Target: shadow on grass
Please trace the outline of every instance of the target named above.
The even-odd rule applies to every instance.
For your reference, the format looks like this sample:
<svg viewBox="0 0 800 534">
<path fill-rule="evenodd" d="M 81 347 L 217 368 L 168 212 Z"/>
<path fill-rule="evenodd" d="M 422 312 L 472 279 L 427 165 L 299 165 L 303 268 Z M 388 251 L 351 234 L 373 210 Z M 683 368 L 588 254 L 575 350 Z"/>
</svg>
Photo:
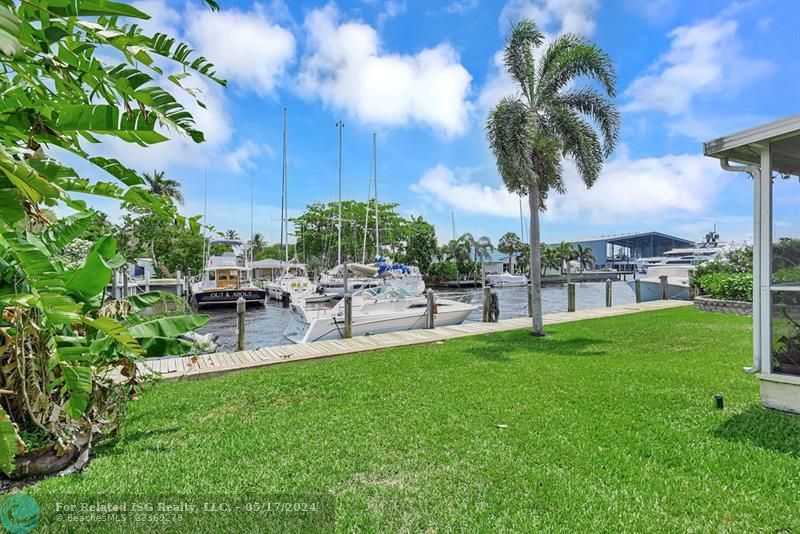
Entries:
<svg viewBox="0 0 800 534">
<path fill-rule="evenodd" d="M 545 354 L 553 356 L 567 357 L 604 356 L 608 354 L 608 350 L 602 350 L 602 346 L 608 344 L 606 340 L 584 337 L 560 337 L 556 335 L 549 335 L 545 337 L 534 337 L 527 333 L 514 332 L 500 335 L 495 334 L 480 336 L 480 344 L 474 344 L 464 352 L 488 361 L 510 361 L 509 354 L 524 352 L 528 353 Z"/>
<path fill-rule="evenodd" d="M 113 439 L 111 438 L 105 439 L 93 449 L 93 454 L 97 456 L 112 456 L 125 454 L 126 447 L 133 443 L 143 440 L 170 434 L 180 431 L 181 427 L 172 427 L 168 428 L 155 428 L 144 430 L 139 430 L 127 433 L 119 438 Z M 161 444 L 144 448 L 155 452 L 163 452 Z"/>
<path fill-rule="evenodd" d="M 788 455 L 800 459 L 800 416 L 780 412 L 764 408 L 758 405 L 753 405 L 742 412 L 730 417 L 714 431 L 714 435 L 727 440 L 748 443 L 761 448 Z"/>
</svg>

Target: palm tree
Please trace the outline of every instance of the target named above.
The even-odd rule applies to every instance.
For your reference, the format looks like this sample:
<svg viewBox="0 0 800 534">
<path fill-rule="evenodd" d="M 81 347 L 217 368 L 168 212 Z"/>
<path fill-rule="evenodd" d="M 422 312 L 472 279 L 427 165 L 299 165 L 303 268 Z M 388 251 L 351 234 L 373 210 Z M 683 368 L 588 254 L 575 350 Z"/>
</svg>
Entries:
<svg viewBox="0 0 800 534">
<path fill-rule="evenodd" d="M 232 229 L 229 229 L 225 231 L 224 236 L 226 239 L 233 240 L 238 240 L 239 236 L 237 231 Z"/>
<path fill-rule="evenodd" d="M 474 241 L 474 247 L 475 255 L 476 259 L 487 260 L 491 258 L 491 253 L 496 249 L 488 236 L 483 236 Z"/>
<path fill-rule="evenodd" d="M 558 254 L 558 249 L 550 247 L 546 244 L 540 244 L 541 254 L 541 276 L 544 277 L 547 269 L 559 269 L 562 264 Z"/>
<path fill-rule="evenodd" d="M 589 247 L 583 247 L 582 245 L 578 244 L 575 249 L 575 254 L 576 258 L 580 263 L 580 273 L 582 274 L 585 267 L 592 264 L 596 261 L 596 257 L 593 254 L 593 250 Z"/>
<path fill-rule="evenodd" d="M 576 253 L 571 244 L 562 241 L 555 250 L 562 272 L 566 272 L 566 280 L 568 284 L 570 281 L 570 266 L 572 261 L 576 259 Z"/>
<path fill-rule="evenodd" d="M 252 255 L 254 259 L 265 249 L 266 245 L 263 234 L 259 233 L 254 233 L 251 239 L 251 244 Z"/>
<path fill-rule="evenodd" d="M 515 255 L 523 251 L 523 244 L 520 238 L 513 232 L 506 232 L 500 239 L 498 243 L 497 249 L 501 252 L 509 255 L 510 258 L 515 258 Z M 523 262 L 519 261 L 520 269 L 524 272 L 521 265 Z"/>
<path fill-rule="evenodd" d="M 163 171 L 154 170 L 152 174 L 144 173 L 143 177 L 148 186 L 149 190 L 151 194 L 166 198 L 182 204 L 184 200 L 181 190 L 181 184 L 177 180 L 166 178 Z"/>
<path fill-rule="evenodd" d="M 541 312 L 541 257 L 539 212 L 544 210 L 548 192 L 555 191 L 562 194 L 566 192 L 563 176 L 562 157 L 571 157 L 581 179 L 588 188 L 597 180 L 605 158 L 612 153 L 619 135 L 620 116 L 610 98 L 615 95 L 616 74 L 609 56 L 595 45 L 574 34 L 562 35 L 549 44 L 539 60 L 535 59 L 534 49 L 544 44 L 544 36 L 531 20 L 523 20 L 513 26 L 504 51 L 504 63 L 519 92 L 501 100 L 489 115 L 486 128 L 488 141 L 497 163 L 498 170 L 508 190 L 513 194 L 527 195 L 530 209 L 530 244 L 534 310 L 532 322 L 532 335 L 545 335 Z M 593 86 L 580 87 L 575 81 L 582 76 L 598 82 L 598 89 Z"/>
</svg>

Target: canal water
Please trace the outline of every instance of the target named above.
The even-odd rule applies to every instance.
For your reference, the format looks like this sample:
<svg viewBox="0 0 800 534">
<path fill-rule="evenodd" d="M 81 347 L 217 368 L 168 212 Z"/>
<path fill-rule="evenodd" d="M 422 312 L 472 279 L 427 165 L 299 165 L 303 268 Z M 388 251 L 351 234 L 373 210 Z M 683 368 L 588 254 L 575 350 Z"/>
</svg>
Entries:
<svg viewBox="0 0 800 534">
<path fill-rule="evenodd" d="M 289 321 L 290 312 L 275 301 L 269 301 L 265 307 L 249 306 L 245 316 L 246 348 L 250 349 L 291 343 L 282 334 Z M 210 317 L 208 324 L 198 332 L 203 333 L 211 332 L 219 336 L 218 342 L 220 351 L 235 350 L 237 335 L 237 319 L 234 307 L 224 308 L 204 308 L 201 313 L 207 313 Z M 523 287 L 496 288 L 499 299 L 501 319 L 527 316 L 527 289 Z M 596 308 L 605 306 L 605 283 L 587 282 L 576 284 L 576 309 Z M 543 313 L 567 312 L 567 292 L 566 285 L 542 287 L 542 301 Z M 634 291 L 624 282 L 612 282 L 613 305 L 635 303 Z M 436 294 L 446 298 L 465 298 L 479 305 L 481 300 L 481 289 L 461 290 L 437 289 Z M 481 321 L 481 309 L 478 308 L 468 317 L 467 321 Z"/>
</svg>

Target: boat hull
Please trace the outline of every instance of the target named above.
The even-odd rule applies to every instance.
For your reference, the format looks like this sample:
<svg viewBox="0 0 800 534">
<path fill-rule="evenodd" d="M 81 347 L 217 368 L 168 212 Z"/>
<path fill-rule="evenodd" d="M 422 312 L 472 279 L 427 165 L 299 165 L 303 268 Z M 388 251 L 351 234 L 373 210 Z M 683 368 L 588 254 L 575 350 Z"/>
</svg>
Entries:
<svg viewBox="0 0 800 534">
<path fill-rule="evenodd" d="M 642 302 L 661 300 L 661 292 L 662 292 L 660 280 L 639 279 L 640 284 L 641 298 Z M 688 280 L 686 282 L 670 283 L 667 284 L 669 300 L 689 300 L 690 294 Z M 628 281 L 627 283 L 630 288 L 635 291 L 635 287 L 636 281 Z"/>
<path fill-rule="evenodd" d="M 247 304 L 256 303 L 265 304 L 266 290 L 255 288 L 249 288 L 247 289 L 221 289 L 198 292 L 192 295 L 192 300 L 198 308 L 210 305 L 235 305 L 239 298 L 244 298 Z"/>
<path fill-rule="evenodd" d="M 342 317 L 335 315 L 323 315 L 309 321 L 300 310 L 294 310 L 292 318 L 284 333 L 285 337 L 296 343 L 304 343 L 332 339 L 340 339 L 344 337 L 344 322 Z M 426 308 L 415 308 L 414 310 L 401 315 L 395 314 L 379 314 L 368 316 L 354 317 L 352 325 L 352 336 L 361 336 L 425 328 L 426 324 Z M 434 319 L 434 327 L 440 327 L 461 324 L 476 307 L 472 306 L 459 306 L 449 310 L 443 310 L 440 304 Z"/>
</svg>

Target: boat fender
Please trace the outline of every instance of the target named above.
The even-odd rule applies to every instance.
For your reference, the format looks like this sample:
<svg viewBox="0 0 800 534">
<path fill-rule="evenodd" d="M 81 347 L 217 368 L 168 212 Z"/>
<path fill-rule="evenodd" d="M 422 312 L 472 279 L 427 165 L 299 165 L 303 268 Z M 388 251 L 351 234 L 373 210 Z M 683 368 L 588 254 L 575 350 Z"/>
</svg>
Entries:
<svg viewBox="0 0 800 534">
<path fill-rule="evenodd" d="M 499 306 L 499 297 L 497 291 L 491 291 L 490 296 L 489 319 L 490 322 L 498 322 L 500 313 Z"/>
<path fill-rule="evenodd" d="M 284 308 L 288 308 L 291 301 L 291 293 L 286 291 L 283 291 L 281 295 L 281 299 L 282 305 Z"/>
</svg>

